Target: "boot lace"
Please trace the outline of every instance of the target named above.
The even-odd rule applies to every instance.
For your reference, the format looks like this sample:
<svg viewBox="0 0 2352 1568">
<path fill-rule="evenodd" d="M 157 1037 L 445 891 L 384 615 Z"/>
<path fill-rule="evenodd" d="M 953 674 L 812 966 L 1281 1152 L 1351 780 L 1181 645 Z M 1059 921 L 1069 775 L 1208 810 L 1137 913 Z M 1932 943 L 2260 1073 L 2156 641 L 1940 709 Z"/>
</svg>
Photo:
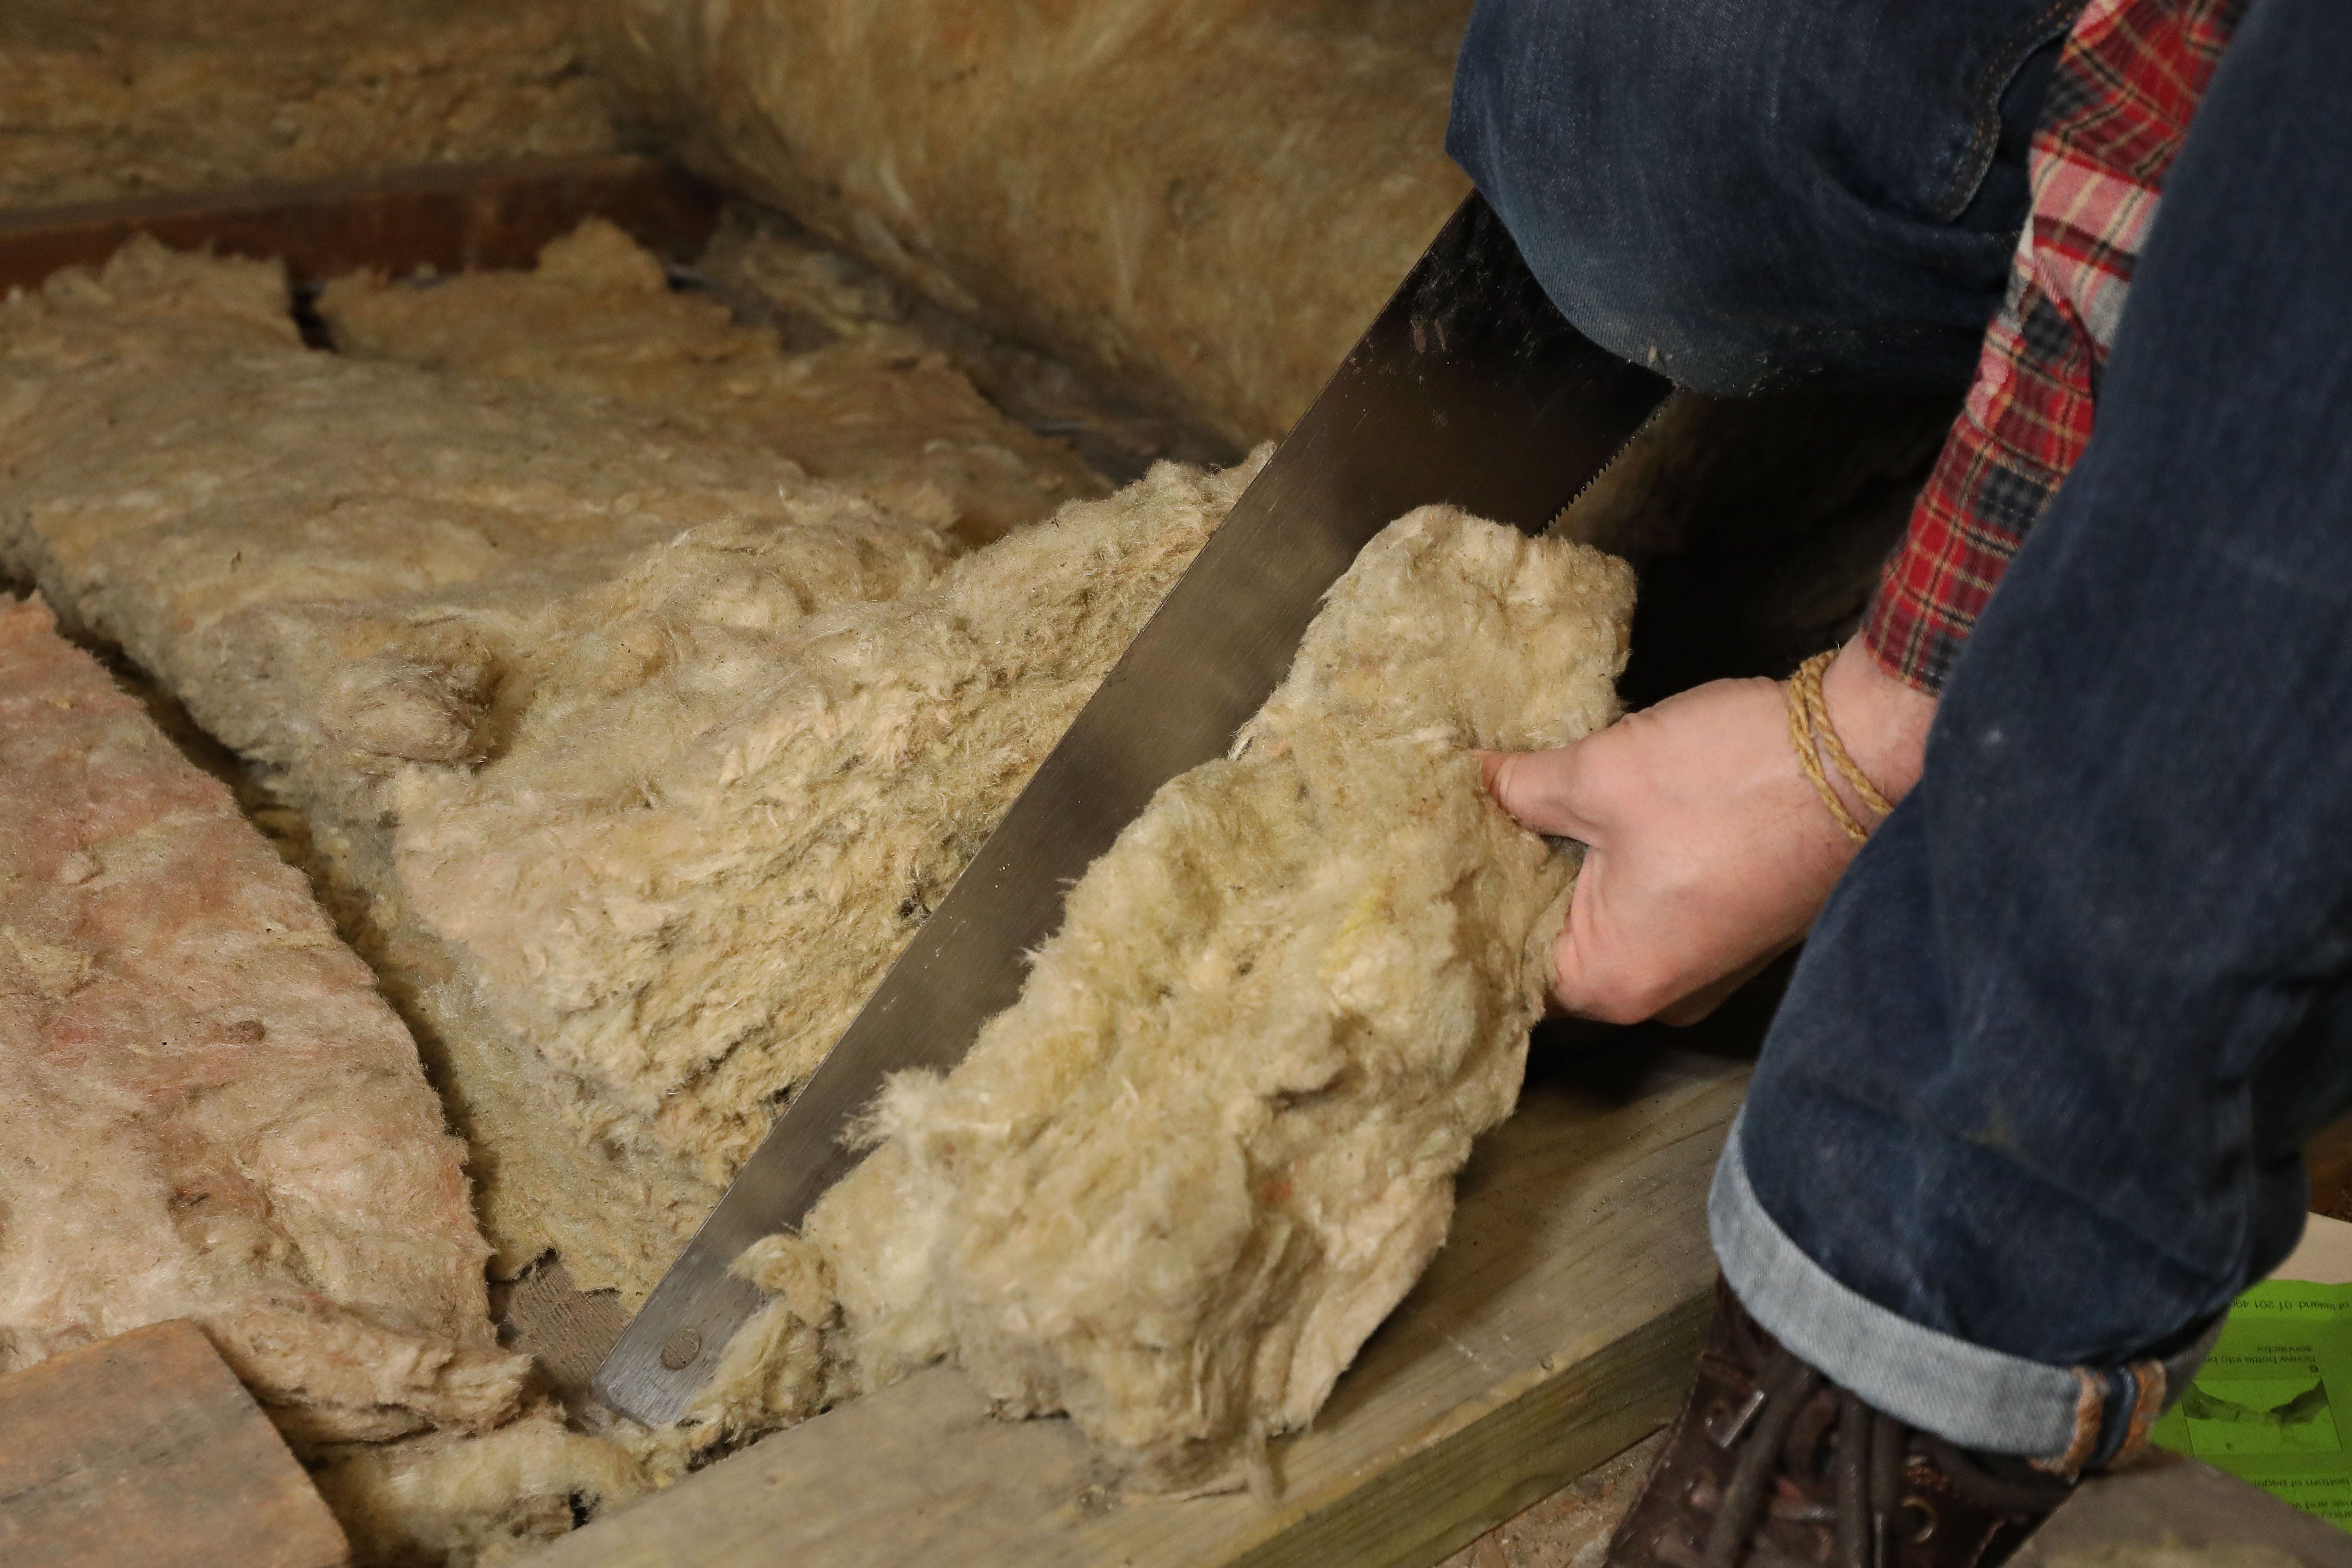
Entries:
<svg viewBox="0 0 2352 1568">
<path fill-rule="evenodd" d="M 1915 1448 L 1940 1472 L 1950 1491 L 1989 1511 L 2033 1517 L 2051 1510 L 2068 1490 L 2063 1481 L 2032 1474 L 2001 1475 L 1975 1456 L 1869 1406 L 1775 1343 L 1768 1347 L 1743 1331 L 1750 1367 L 1761 1365 L 1756 1393 L 1713 1439 L 1738 1453 L 1713 1514 L 1701 1554 L 1702 1568 L 1794 1568 L 1790 1559 L 1769 1544 L 1764 1529 L 1773 1516 L 1831 1523 L 1833 1568 L 1883 1568 L 1890 1562 L 1889 1535 L 1911 1516 L 1914 1539 L 1924 1540 L 1936 1525 L 1931 1503 L 1903 1493 L 1906 1454 Z"/>
</svg>

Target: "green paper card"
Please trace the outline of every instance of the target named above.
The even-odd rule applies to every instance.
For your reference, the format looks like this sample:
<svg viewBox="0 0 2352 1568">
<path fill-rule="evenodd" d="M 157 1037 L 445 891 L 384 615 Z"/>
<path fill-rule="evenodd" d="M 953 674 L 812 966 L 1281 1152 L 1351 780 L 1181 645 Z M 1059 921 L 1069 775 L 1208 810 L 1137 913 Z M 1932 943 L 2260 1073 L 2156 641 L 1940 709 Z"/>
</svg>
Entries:
<svg viewBox="0 0 2352 1568">
<path fill-rule="evenodd" d="M 2196 1458 L 2263 1488 L 2293 1505 L 2352 1531 L 2352 1287 L 2268 1280 L 2237 1298 L 2213 1352 L 2175 1406 L 2158 1421 L 2152 1435 L 2156 1444 Z"/>
</svg>

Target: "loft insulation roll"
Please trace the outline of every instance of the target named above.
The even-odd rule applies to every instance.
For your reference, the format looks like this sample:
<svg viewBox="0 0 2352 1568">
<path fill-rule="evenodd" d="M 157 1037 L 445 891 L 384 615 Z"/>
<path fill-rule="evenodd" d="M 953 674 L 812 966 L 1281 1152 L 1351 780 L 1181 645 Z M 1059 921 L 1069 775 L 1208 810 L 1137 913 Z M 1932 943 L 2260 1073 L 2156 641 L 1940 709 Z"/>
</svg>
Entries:
<svg viewBox="0 0 2352 1568">
<path fill-rule="evenodd" d="M 782 208 L 946 304 L 980 314 L 1243 444 L 1277 436 L 1297 417 L 1468 187 L 1442 147 L 1454 55 L 1468 16 L 1467 0 L 1381 0 L 1279 5 L 1258 0 L 1051 0 L 1051 4 L 970 5 L 961 0 L 591 0 L 592 47 L 623 102 L 700 172 Z"/>
<path fill-rule="evenodd" d="M 577 0 L 11 0 L 0 8 L 0 207 L 30 207 L 360 175 L 410 167 L 609 151 L 618 143 L 602 86 L 583 68 Z"/>
<path fill-rule="evenodd" d="M 0 1375 L 151 1322 L 193 1318 L 289 1437 L 383 1440 L 432 1428 L 484 1429 L 515 1415 L 528 1362 L 498 1348 L 487 1313 L 483 1244 L 469 1209 L 462 1144 L 449 1134 L 409 1037 L 303 885 L 240 814 L 225 787 L 193 766 L 92 658 L 56 635 L 45 604 L 0 598 Z"/>
</svg>

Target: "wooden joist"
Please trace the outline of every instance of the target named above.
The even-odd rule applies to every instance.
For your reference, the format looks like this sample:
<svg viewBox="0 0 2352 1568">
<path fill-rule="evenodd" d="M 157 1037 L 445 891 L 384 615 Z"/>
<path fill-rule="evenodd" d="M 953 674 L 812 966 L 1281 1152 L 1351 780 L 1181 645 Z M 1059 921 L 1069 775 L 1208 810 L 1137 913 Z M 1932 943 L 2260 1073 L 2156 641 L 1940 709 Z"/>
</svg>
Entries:
<svg viewBox="0 0 2352 1568">
<path fill-rule="evenodd" d="M 1662 1060 L 1611 1092 L 1553 1078 L 1531 1083 L 1517 1114 L 1483 1144 L 1464 1180 L 1453 1234 L 1439 1260 L 1346 1375 L 1313 1431 L 1273 1445 L 1271 1498 L 1243 1493 L 1181 1500 L 1124 1498 L 1066 1420 L 998 1421 L 977 1389 L 952 1368 L 935 1368 L 769 1439 L 550 1548 L 533 1568 L 644 1568 L 687 1562 L 715 1568 L 788 1562 L 812 1568 L 948 1560 L 980 1568 L 1283 1568 L 1339 1563 L 1369 1568 L 1432 1563 L 1655 1428 L 1681 1395 L 1706 1318 L 1713 1267 L 1702 1219 L 1706 1182 L 1746 1079 L 1739 1066 L 1688 1054 Z"/>
<path fill-rule="evenodd" d="M 177 1319 L 149 1325 L 55 1356 L 0 1381 L 0 1563 L 77 1568 L 176 1564 L 188 1568 L 333 1568 L 349 1561 L 345 1538 L 302 1469 L 261 1410 L 194 1323 Z"/>
<path fill-rule="evenodd" d="M 2252 1484 L 2196 1460 L 2156 1449 L 2127 1469 L 2089 1478 L 2011 1561 L 2011 1568 L 2087 1568 L 2093 1564 L 2203 1563 L 2268 1568 L 2352 1568 L 2352 1538 L 2335 1523 L 2300 1511 Z"/>
<path fill-rule="evenodd" d="M 593 215 L 607 218 L 657 253 L 680 258 L 697 252 L 717 225 L 718 194 L 673 166 L 652 158 L 615 153 L 524 160 L 490 165 L 436 166 L 368 177 L 139 198 L 82 205 L 0 212 L 0 291 L 34 287 L 64 267 L 101 263 L 134 234 L 148 234 L 176 248 L 283 260 L 298 286 L 365 267 L 401 275 L 428 267 L 442 272 L 530 266 L 541 246 Z"/>
</svg>

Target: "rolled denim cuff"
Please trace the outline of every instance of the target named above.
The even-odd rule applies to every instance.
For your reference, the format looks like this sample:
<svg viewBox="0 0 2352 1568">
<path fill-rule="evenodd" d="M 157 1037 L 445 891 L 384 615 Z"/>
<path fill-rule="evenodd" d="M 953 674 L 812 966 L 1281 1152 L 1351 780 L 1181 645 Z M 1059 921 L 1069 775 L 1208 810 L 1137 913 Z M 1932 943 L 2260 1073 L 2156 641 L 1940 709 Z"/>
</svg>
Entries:
<svg viewBox="0 0 2352 1568">
<path fill-rule="evenodd" d="M 1712 1242 L 1727 1284 L 1753 1318 L 1788 1350 L 1871 1406 L 1964 1448 L 2030 1458 L 2047 1469 L 2071 1475 L 2142 1446 L 2157 1416 L 2184 1392 L 2221 1331 L 2219 1316 L 2188 1347 L 2168 1358 L 2108 1368 L 2059 1366 L 2006 1354 L 1911 1322 L 1853 1291 L 1810 1258 L 1762 1207 L 1748 1183 L 1741 1152 L 1742 1116 L 1734 1124 L 1713 1181 L 1708 1207 Z"/>
</svg>

